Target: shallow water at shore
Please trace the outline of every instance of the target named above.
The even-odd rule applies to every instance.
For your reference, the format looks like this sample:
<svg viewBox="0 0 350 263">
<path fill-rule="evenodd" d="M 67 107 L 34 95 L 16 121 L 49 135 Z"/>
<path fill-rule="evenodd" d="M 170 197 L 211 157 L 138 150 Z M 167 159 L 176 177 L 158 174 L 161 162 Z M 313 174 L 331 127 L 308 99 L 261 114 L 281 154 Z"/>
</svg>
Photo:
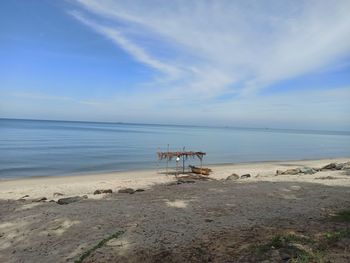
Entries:
<svg viewBox="0 0 350 263">
<path fill-rule="evenodd" d="M 198 150 L 207 152 L 205 159 L 206 164 L 232 163 L 275 160 L 293 160 L 327 158 L 346 156 L 350 156 L 350 132 L 335 132 L 265 129 L 196 127 L 188 126 L 134 124 L 54 121 L 20 120 L 0 119 L 0 178 L 36 176 L 45 176 L 81 173 L 88 173 L 154 168 L 164 164 L 158 164 L 156 153 L 159 149 L 166 150 L 168 143 L 171 150 L 181 150 L 184 145 L 189 150 Z M 188 160 L 195 165 L 196 161 Z"/>
</svg>

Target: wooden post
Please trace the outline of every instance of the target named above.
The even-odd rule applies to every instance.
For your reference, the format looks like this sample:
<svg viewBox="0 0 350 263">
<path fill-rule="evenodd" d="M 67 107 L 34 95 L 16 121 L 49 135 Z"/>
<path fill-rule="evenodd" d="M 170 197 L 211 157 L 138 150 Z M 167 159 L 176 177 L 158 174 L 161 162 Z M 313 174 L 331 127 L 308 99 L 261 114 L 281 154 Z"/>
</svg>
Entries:
<svg viewBox="0 0 350 263">
<path fill-rule="evenodd" d="M 179 162 L 176 158 L 176 167 L 175 176 L 176 178 L 178 174 L 178 170 Z M 178 157 L 177 156 L 177 158 L 178 158 Z"/>
<path fill-rule="evenodd" d="M 185 174 L 185 155 L 182 156 L 183 162 L 183 174 Z M 183 152 L 185 152 L 185 147 L 183 147 Z"/>
<path fill-rule="evenodd" d="M 168 168 L 169 158 L 167 157 L 166 171 L 166 175 L 168 175 Z M 169 143 L 167 146 L 167 151 L 169 154 Z"/>
</svg>

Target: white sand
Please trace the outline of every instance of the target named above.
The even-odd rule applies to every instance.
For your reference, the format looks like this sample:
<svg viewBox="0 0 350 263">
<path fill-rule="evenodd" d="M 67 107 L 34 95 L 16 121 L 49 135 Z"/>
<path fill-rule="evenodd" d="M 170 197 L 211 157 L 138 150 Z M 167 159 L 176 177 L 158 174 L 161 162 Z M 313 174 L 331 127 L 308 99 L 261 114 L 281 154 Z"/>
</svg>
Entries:
<svg viewBox="0 0 350 263">
<path fill-rule="evenodd" d="M 56 200 L 53 195 L 55 193 L 61 193 L 66 196 L 83 195 L 87 195 L 91 198 L 101 198 L 101 195 L 93 195 L 93 192 L 98 189 L 112 189 L 113 192 L 125 187 L 138 188 L 148 188 L 156 184 L 168 183 L 174 180 L 174 176 L 167 176 L 155 170 L 144 170 L 142 171 L 116 172 L 112 173 L 82 175 L 46 177 L 37 177 L 22 179 L 0 180 L 0 199 L 18 199 L 25 195 L 29 195 L 29 198 L 34 198 L 45 197 Z M 331 162 L 345 162 L 350 160 L 350 158 L 338 158 L 336 159 L 310 160 L 306 161 L 287 161 L 265 162 L 219 165 L 213 165 L 209 166 L 213 171 L 210 177 L 217 179 L 225 178 L 233 173 L 241 175 L 249 173 L 253 177 L 246 180 L 250 182 L 257 181 L 295 181 L 314 182 L 316 177 L 327 176 L 328 172 L 320 172 L 313 175 L 301 176 L 290 175 L 274 176 L 277 169 L 282 170 L 305 166 L 319 168 Z M 340 176 L 338 180 L 319 180 L 315 182 L 329 185 L 341 185 L 350 183 L 347 176 Z"/>
</svg>

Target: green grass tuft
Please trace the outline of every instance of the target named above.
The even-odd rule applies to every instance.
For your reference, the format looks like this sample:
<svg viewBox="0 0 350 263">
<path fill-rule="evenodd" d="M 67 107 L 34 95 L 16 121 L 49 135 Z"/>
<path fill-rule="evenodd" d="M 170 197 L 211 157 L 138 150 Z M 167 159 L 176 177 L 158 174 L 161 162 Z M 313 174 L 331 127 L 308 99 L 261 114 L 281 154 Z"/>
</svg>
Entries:
<svg viewBox="0 0 350 263">
<path fill-rule="evenodd" d="M 124 233 L 124 231 L 119 231 L 115 233 L 102 240 L 96 245 L 85 252 L 80 256 L 81 257 L 74 262 L 77 263 L 82 263 L 84 259 L 90 256 L 93 252 L 99 248 L 103 247 L 106 243 L 112 239 L 118 238 L 118 237 Z"/>
<path fill-rule="evenodd" d="M 348 229 L 346 230 L 334 232 L 329 232 L 325 233 L 324 237 L 328 243 L 333 243 L 338 241 L 343 238 L 350 238 L 350 229 Z"/>
</svg>

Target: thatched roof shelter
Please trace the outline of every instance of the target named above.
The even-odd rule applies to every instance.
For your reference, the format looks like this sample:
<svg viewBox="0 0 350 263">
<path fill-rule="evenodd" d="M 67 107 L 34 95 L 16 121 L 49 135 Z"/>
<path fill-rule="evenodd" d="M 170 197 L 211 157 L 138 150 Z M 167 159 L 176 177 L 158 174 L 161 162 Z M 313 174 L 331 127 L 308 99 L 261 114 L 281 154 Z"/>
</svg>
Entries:
<svg viewBox="0 0 350 263">
<path fill-rule="evenodd" d="M 202 161 L 203 157 L 207 154 L 204 152 L 185 151 L 181 151 L 171 152 L 167 151 L 169 152 L 158 152 L 158 158 L 159 160 L 163 160 L 166 159 L 170 161 L 173 158 L 178 158 L 176 157 L 182 158 L 180 157 L 188 159 L 190 157 L 194 158 L 196 157 Z"/>
</svg>

